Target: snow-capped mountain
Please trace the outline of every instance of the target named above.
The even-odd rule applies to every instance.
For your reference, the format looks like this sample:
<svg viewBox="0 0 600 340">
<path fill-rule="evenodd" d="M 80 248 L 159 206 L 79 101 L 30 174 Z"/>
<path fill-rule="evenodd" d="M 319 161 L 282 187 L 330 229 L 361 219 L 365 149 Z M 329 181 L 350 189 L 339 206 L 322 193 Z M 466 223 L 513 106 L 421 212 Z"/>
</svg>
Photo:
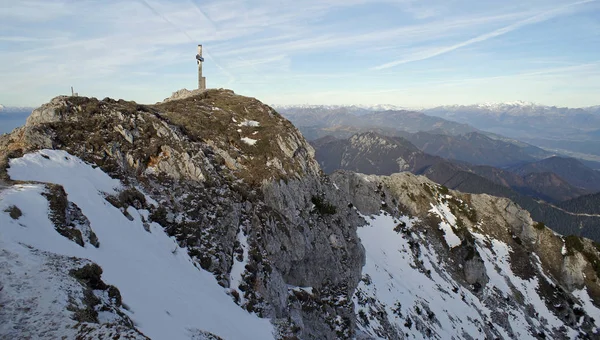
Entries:
<svg viewBox="0 0 600 340">
<path fill-rule="evenodd" d="M 528 142 L 538 146 L 544 147 L 563 152 L 575 152 L 583 154 L 599 154 L 590 150 L 600 150 L 597 145 L 587 141 L 598 141 L 598 130 L 600 126 L 600 107 L 572 108 L 540 105 L 526 102 L 511 102 L 513 103 L 484 104 L 465 106 L 458 105 L 450 106 L 444 106 L 423 110 L 425 114 L 459 122 L 467 123 L 481 130 L 487 131 Z"/>
<path fill-rule="evenodd" d="M 190 93 L 155 105 L 80 97 L 57 97 L 32 113 L 25 126 L 0 139 L 0 338 L 14 338 L 255 339 L 426 339 L 501 338 L 537 339 L 596 338 L 599 334 L 600 252 L 590 240 L 558 235 L 507 199 L 452 191 L 423 177 L 406 173 L 374 177 L 345 171 L 324 177 L 313 156 L 313 150 L 296 128 L 266 105 L 224 89 Z"/>
<path fill-rule="evenodd" d="M 419 107 L 406 107 L 389 104 L 361 105 L 320 105 L 300 104 L 298 105 L 272 105 L 273 108 L 278 109 L 288 110 L 301 109 L 312 109 L 333 110 L 344 109 L 350 112 L 361 111 L 365 110 L 368 111 L 400 111 L 404 110 L 413 111 L 418 111 L 423 109 Z"/>
<path fill-rule="evenodd" d="M 512 101 L 514 102 L 490 103 L 483 103 L 471 105 L 451 105 L 441 106 L 423 110 L 428 113 L 444 111 L 453 112 L 458 112 L 467 111 L 473 114 L 503 114 L 519 116 L 520 115 L 530 115 L 534 116 L 543 115 L 575 115 L 584 112 L 588 112 L 596 114 L 600 114 L 600 106 L 594 106 L 578 108 L 574 108 L 551 106 L 531 102 L 521 101 Z"/>
<path fill-rule="evenodd" d="M 507 102 L 503 102 L 499 103 L 491 102 L 481 103 L 473 105 L 475 107 L 484 109 L 488 109 L 494 111 L 519 108 L 545 107 L 546 106 L 531 102 L 522 101 L 518 100 L 518 101 Z M 443 106 L 446 107 L 468 107 L 470 106 L 458 105 L 453 105 L 449 106 Z"/>
<path fill-rule="evenodd" d="M 29 107 L 15 107 L 5 106 L 1 104 L 0 105 L 0 112 L 5 113 L 3 112 L 14 113 L 22 113 L 26 112 L 27 113 L 31 113 L 31 111 L 35 108 Z"/>
</svg>

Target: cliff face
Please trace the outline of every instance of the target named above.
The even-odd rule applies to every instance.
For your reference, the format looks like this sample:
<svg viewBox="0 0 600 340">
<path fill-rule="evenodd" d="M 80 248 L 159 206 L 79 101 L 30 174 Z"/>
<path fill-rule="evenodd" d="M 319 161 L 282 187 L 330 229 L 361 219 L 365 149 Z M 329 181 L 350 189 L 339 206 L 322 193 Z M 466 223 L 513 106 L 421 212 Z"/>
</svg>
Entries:
<svg viewBox="0 0 600 340">
<path fill-rule="evenodd" d="M 0 221 L 7 231 L 0 241 L 6 250 L 0 254 L 3 269 L 27 258 L 32 267 L 46 268 L 47 257 L 56 257 L 61 270 L 47 269 L 55 277 L 62 277 L 69 287 L 48 280 L 47 288 L 69 297 L 56 322 L 69 325 L 67 333 L 43 333 L 49 326 L 36 319 L 21 319 L 0 311 L 0 334 L 15 335 L 14 328 L 42 334 L 88 337 L 128 332 L 133 337 L 200 339 L 266 337 L 311 339 L 432 337 L 437 338 L 523 337 L 570 337 L 577 333 L 596 335 L 600 312 L 594 305 L 600 297 L 597 280 L 598 252 L 593 243 L 577 238 L 567 240 L 531 220 L 529 214 L 507 199 L 453 192 L 415 175 L 367 176 L 342 171 L 324 177 L 314 157 L 314 151 L 294 126 L 266 105 L 226 90 L 209 90 L 179 95 L 152 106 L 119 100 L 59 96 L 32 113 L 25 126 L 0 139 Z M 10 279 L 0 278 L 0 284 L 9 287 L 31 280 L 22 272 Z M 35 300 L 27 308 L 42 311 L 56 304 Z M 85 264 L 97 263 L 104 271 L 88 266 L 83 277 L 77 274 Z M 28 292 L 40 288 L 29 285 Z"/>
</svg>

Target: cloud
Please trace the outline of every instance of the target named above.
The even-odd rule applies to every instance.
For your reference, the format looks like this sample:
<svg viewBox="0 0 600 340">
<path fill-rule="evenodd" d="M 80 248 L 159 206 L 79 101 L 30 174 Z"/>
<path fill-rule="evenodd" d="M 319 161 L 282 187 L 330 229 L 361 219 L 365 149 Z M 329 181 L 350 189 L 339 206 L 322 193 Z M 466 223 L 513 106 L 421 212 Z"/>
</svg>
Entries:
<svg viewBox="0 0 600 340">
<path fill-rule="evenodd" d="M 598 0 L 585 0 L 566 5 L 555 9 L 544 12 L 501 28 L 465 41 L 446 47 L 429 49 L 415 53 L 409 57 L 386 63 L 373 67 L 372 70 L 381 70 L 408 63 L 428 59 L 437 56 L 477 43 L 481 42 L 506 34 L 519 29 L 525 26 L 543 22 L 555 17 L 569 13 L 572 7 L 597 1 Z"/>
<path fill-rule="evenodd" d="M 215 46 L 222 56 L 243 55 L 272 51 L 288 53 L 303 51 L 319 51 L 336 49 L 340 47 L 360 46 L 364 49 L 376 49 L 382 45 L 386 46 L 392 43 L 396 45 L 406 43 L 413 44 L 443 37 L 452 34 L 459 30 L 471 28 L 481 25 L 505 21 L 525 16 L 528 12 L 520 12 L 497 15 L 461 17 L 411 25 L 406 25 L 394 28 L 350 34 L 342 32 L 329 32 L 317 35 L 301 36 L 297 39 L 291 39 L 282 42 L 262 44 L 258 44 L 254 41 L 244 46 L 240 46 L 236 42 L 235 46 L 230 43 Z"/>
<path fill-rule="evenodd" d="M 474 52 L 467 47 L 558 16 L 562 16 L 578 8 L 575 4 L 556 5 L 569 0 L 529 0 L 525 5 L 519 0 L 496 2 L 468 0 L 304 0 L 152 0 L 120 1 L 24 0 L 0 4 L 0 65 L 0 102 L 12 105 L 39 104 L 74 85 L 80 93 L 101 97 L 115 95 L 143 102 L 153 102 L 166 96 L 161 93 L 195 85 L 195 43 L 203 43 L 206 60 L 204 71 L 211 87 L 230 87 L 242 93 L 263 98 L 263 94 L 277 98 L 299 98 L 311 91 L 343 93 L 336 98 L 355 99 L 353 91 L 391 90 L 424 84 L 454 84 L 464 86 L 455 79 L 483 79 L 497 75 L 493 72 L 503 67 L 502 72 L 514 74 L 537 65 L 533 60 L 547 57 L 547 49 L 552 48 L 552 56 L 567 64 L 547 64 L 560 66 L 585 62 L 597 55 L 593 46 L 598 33 L 585 25 L 585 14 L 567 21 L 569 33 L 551 41 L 537 41 L 525 52 L 519 51 L 519 60 L 503 63 L 498 58 L 514 59 L 515 46 L 509 46 L 476 56 L 495 66 L 475 73 L 468 63 L 474 58 Z M 417 62 L 409 68 L 390 69 L 402 63 L 426 59 L 459 49 L 465 59 L 450 65 Z M 573 49 L 555 45 L 575 34 L 579 33 Z M 373 72 L 368 65 L 379 65 L 379 69 L 388 68 L 386 72 Z M 389 63 L 398 57 L 404 53 L 402 60 Z M 556 8 L 545 12 L 539 8 Z M 515 43 L 526 43 L 516 37 Z M 551 75 L 531 75 L 537 78 Z M 311 99 L 322 98 L 314 94 Z"/>
</svg>

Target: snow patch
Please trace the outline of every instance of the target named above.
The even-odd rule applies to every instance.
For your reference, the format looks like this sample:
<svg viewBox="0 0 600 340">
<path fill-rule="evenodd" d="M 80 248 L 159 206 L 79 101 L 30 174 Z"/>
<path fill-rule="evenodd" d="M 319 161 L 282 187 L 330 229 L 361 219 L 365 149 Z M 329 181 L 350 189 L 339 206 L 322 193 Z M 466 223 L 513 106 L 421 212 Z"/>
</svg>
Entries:
<svg viewBox="0 0 600 340">
<path fill-rule="evenodd" d="M 452 278 L 443 271 L 437 271 L 434 265 L 440 261 L 433 249 L 422 246 L 421 242 L 413 243 L 412 247 L 418 247 L 421 255 L 417 257 L 411 248 L 410 238 L 394 230 L 397 224 L 392 216 L 382 214 L 364 218 L 369 225 L 357 229 L 366 253 L 366 262 L 363 268 L 363 279 L 360 283 L 353 299 L 360 321 L 361 315 L 367 315 L 382 308 L 387 315 L 388 321 L 409 338 L 423 339 L 427 338 L 413 324 L 417 318 L 426 323 L 432 333 L 430 337 L 442 339 L 461 338 L 464 332 L 480 338 L 479 327 L 487 321 L 482 318 L 490 313 L 470 291 L 454 284 Z M 381 338 L 378 332 L 382 325 L 377 319 L 369 318 L 369 326 L 359 325 L 360 330 L 374 338 Z M 416 220 L 403 216 L 399 219 L 406 224 L 407 230 L 411 230 Z M 419 270 L 415 264 L 423 260 L 423 269 Z M 431 310 L 431 319 L 425 312 L 425 306 Z M 407 326 L 410 318 L 412 327 Z M 421 310 L 421 314 L 417 313 L 417 309 Z"/>
<path fill-rule="evenodd" d="M 442 220 L 439 224 L 439 229 L 443 231 L 445 240 L 449 247 L 453 248 L 460 245 L 462 241 L 460 239 L 454 232 L 452 226 L 456 224 L 456 218 L 451 212 L 446 202 L 435 206 L 430 203 L 432 208 L 428 211 L 438 216 Z"/>
<path fill-rule="evenodd" d="M 249 145 L 255 145 L 257 141 L 257 140 L 246 137 L 241 138 L 242 141 Z"/>
<path fill-rule="evenodd" d="M 247 265 L 249 257 L 249 247 L 247 237 L 244 233 L 241 227 L 237 235 L 237 239 L 242 249 L 242 260 L 238 261 L 235 255 L 230 275 L 230 285 L 231 289 L 239 290 L 239 287 L 243 281 L 243 274 Z M 244 300 L 243 294 L 239 294 L 240 298 L 239 304 L 243 306 Z"/>
<path fill-rule="evenodd" d="M 589 316 L 593 318 L 595 323 L 596 327 L 600 327 L 600 310 L 592 302 L 592 300 L 587 291 L 587 287 L 583 289 L 573 291 L 573 295 L 579 299 L 583 308 Z"/>
<path fill-rule="evenodd" d="M 150 223 L 151 232 L 146 232 L 141 217 L 147 212 L 139 212 L 132 208 L 127 210 L 135 218 L 131 222 L 116 208 L 104 199 L 103 192 L 114 194 L 121 183 L 100 170 L 63 151 L 55 150 L 44 150 L 10 161 L 9 175 L 15 180 L 48 182 L 63 185 L 70 201 L 76 203 L 89 221 L 100 242 L 99 249 L 89 245 L 81 247 L 57 233 L 48 217 L 48 201 L 41 194 L 43 186 L 37 185 L 14 186 L 1 192 L 0 199 L 0 209 L 15 204 L 22 210 L 23 214 L 19 220 L 14 220 L 6 214 L 0 214 L 2 248 L 7 244 L 17 247 L 21 244 L 51 253 L 90 259 L 104 269 L 103 279 L 106 283 L 114 285 L 120 290 L 123 300 L 130 308 L 129 315 L 143 333 L 154 339 L 189 339 L 189 329 L 202 329 L 227 339 L 273 339 L 273 329 L 268 320 L 259 318 L 239 308 L 217 283 L 213 275 L 196 267 L 184 248 L 180 248 L 174 239 L 169 237 L 158 223 Z"/>
<path fill-rule="evenodd" d="M 245 120 L 238 125 L 238 126 L 255 127 L 259 127 L 260 125 L 260 123 L 258 121 L 250 120 L 245 119 Z"/>
</svg>

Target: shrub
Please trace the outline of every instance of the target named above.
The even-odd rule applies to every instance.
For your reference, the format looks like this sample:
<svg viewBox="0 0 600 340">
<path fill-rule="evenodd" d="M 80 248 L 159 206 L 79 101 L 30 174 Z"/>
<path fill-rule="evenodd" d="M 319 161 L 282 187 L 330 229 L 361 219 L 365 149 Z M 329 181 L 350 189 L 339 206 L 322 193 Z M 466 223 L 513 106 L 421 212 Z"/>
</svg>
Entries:
<svg viewBox="0 0 600 340">
<path fill-rule="evenodd" d="M 102 269 L 100 266 L 94 263 L 85 265 L 84 267 L 78 269 L 74 269 L 70 271 L 70 275 L 74 277 L 92 289 L 99 289 L 103 290 L 107 287 L 105 283 L 101 280 Z"/>
<path fill-rule="evenodd" d="M 22 215 L 22 211 L 17 207 L 13 205 L 4 210 L 7 212 L 11 218 L 15 220 L 19 219 Z"/>
<path fill-rule="evenodd" d="M 336 207 L 333 205 L 327 202 L 322 198 L 318 196 L 312 196 L 311 201 L 315 206 L 315 210 L 322 215 L 332 215 L 336 213 Z"/>
<path fill-rule="evenodd" d="M 144 195 L 134 188 L 129 188 L 119 193 L 119 200 L 124 207 L 132 206 L 138 209 L 143 209 L 146 204 L 146 200 Z"/>
<path fill-rule="evenodd" d="M 406 223 L 402 221 L 401 221 L 394 227 L 394 231 L 398 233 L 403 232 L 409 231 L 406 228 Z"/>
<path fill-rule="evenodd" d="M 545 225 L 543 222 L 535 222 L 533 225 L 534 228 L 540 230 L 544 230 L 546 226 Z"/>
<path fill-rule="evenodd" d="M 122 304 L 122 298 L 119 290 L 114 286 L 110 285 L 107 290 L 107 291 L 109 298 L 113 299 L 115 304 L 118 306 L 121 306 Z"/>
<path fill-rule="evenodd" d="M 581 240 L 578 236 L 574 235 L 570 235 L 566 237 L 565 238 L 565 243 L 567 250 L 568 255 L 572 255 L 574 254 L 574 250 L 581 252 L 583 251 L 583 244 Z"/>
<path fill-rule="evenodd" d="M 167 210 L 163 207 L 161 205 L 161 207 L 154 209 L 149 216 L 151 221 L 155 222 L 163 226 L 164 227 L 168 226 L 167 214 L 168 214 Z"/>
</svg>

